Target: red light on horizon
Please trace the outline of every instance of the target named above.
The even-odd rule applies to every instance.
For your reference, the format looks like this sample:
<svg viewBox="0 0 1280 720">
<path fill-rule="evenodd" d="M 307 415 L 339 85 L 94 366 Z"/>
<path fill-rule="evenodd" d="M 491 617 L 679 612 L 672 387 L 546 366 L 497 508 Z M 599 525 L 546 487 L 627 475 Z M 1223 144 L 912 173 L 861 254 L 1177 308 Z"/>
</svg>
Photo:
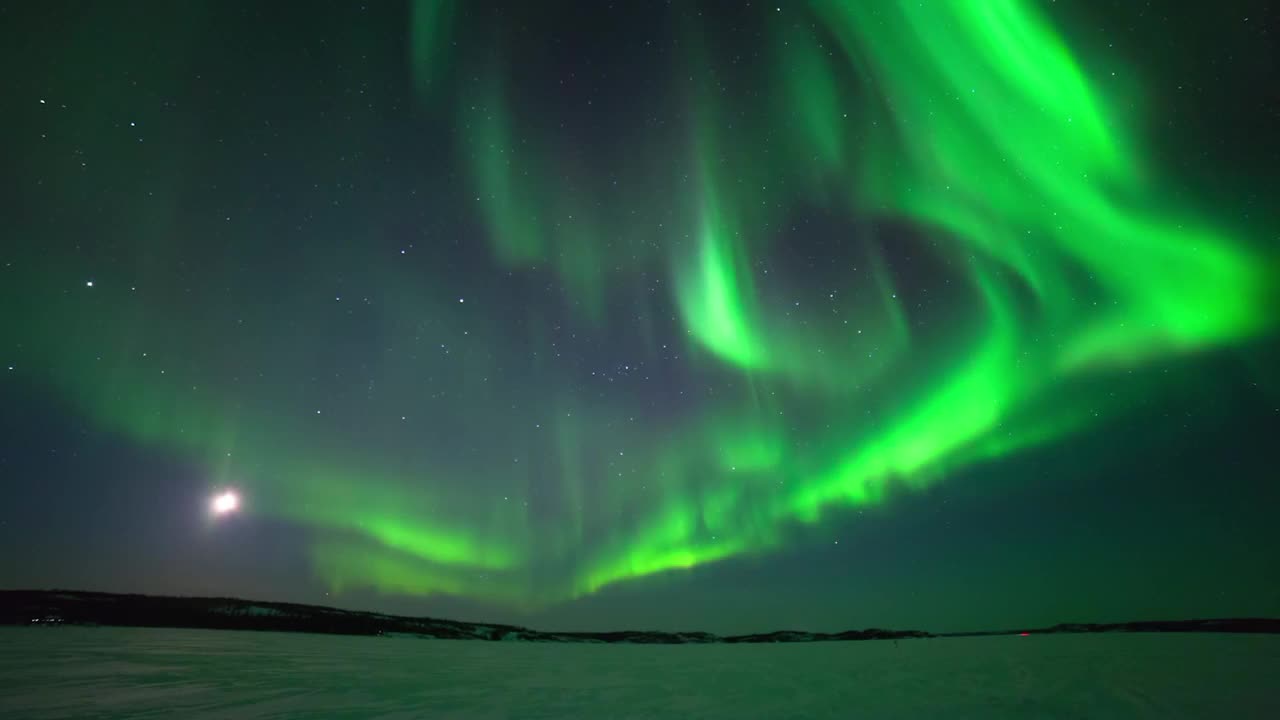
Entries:
<svg viewBox="0 0 1280 720">
<path fill-rule="evenodd" d="M 1027 632 L 1022 632 L 1018 634 L 1023 637 L 1029 636 L 1029 633 Z"/>
</svg>

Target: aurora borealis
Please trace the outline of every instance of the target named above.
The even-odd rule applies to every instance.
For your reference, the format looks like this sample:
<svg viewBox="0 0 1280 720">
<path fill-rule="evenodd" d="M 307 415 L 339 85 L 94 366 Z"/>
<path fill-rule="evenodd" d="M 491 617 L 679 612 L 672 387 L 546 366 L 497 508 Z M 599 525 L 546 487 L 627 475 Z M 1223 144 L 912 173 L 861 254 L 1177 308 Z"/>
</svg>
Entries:
<svg viewBox="0 0 1280 720">
<path fill-rule="evenodd" d="M 949 544 L 910 519 L 960 492 L 978 515 L 1004 495 L 1056 497 L 1077 482 L 1086 506 L 1145 507 L 1120 525 L 1169 531 L 1168 553 L 1192 544 L 1234 594 L 1204 614 L 1278 611 L 1280 596 L 1240 598 L 1280 578 L 1277 564 L 1241 571 L 1277 534 L 1257 517 L 1220 536 L 1187 520 L 1275 502 L 1264 439 L 1277 429 L 1274 338 L 1280 264 L 1275 246 L 1275 132 L 1240 139 L 1250 123 L 1274 131 L 1275 92 L 1246 112 L 1212 112 L 1174 90 L 1233 72 L 1148 46 L 1152 37 L 1228 26 L 1191 16 L 1146 29 L 1137 11 L 1007 0 L 774 4 L 413 2 L 336 5 L 309 14 L 222 3 L 31 11 L 53 39 L 6 43 L 18 160 L 8 168 L 2 323 L 8 423 L 64 449 L 92 442 L 81 473 L 14 442 L 4 466 L 30 503 L 1 538 L 35 547 L 113 543 L 49 498 L 77 506 L 97 473 L 108 486 L 171 487 L 182 502 L 126 513 L 128 527 L 170 528 L 222 487 L 240 491 L 243 517 L 187 537 L 137 583 L 191 593 L 201 583 L 171 570 L 225 542 L 246 574 L 223 568 L 227 595 L 263 587 L 299 598 L 378 597 L 409 607 L 567 620 L 582 608 L 611 622 L 635 609 L 610 594 L 654 586 L 667 598 L 741 595 L 715 571 L 733 567 L 766 587 L 807 561 L 845 597 L 878 591 L 850 559 Z M 1052 568 L 1072 545 L 1125 556 L 1125 539 L 1057 528 L 1055 537 L 1029 532 L 1030 559 L 953 558 L 979 575 L 1036 560 Z M 1073 475 L 1150 467 L 1174 445 L 1198 451 L 1145 482 L 1100 486 Z M 40 562 L 44 549 L 10 567 L 19 585 L 89 583 L 62 562 Z M 1270 66 L 1247 28 L 1205 36 L 1238 43 L 1239 74 Z M 1199 404 L 1206 418 L 1175 428 L 1169 413 Z M 923 572 L 943 600 L 964 581 Z M 1228 482 L 1205 474 L 1244 456 Z M 1157 552 L 1134 540 L 1130 569 Z M 1037 516 L 1068 513 L 1048 500 L 1032 505 Z M 138 565 L 125 548 L 99 565 Z M 698 624 L 697 612 L 672 611 L 672 623 Z"/>
</svg>

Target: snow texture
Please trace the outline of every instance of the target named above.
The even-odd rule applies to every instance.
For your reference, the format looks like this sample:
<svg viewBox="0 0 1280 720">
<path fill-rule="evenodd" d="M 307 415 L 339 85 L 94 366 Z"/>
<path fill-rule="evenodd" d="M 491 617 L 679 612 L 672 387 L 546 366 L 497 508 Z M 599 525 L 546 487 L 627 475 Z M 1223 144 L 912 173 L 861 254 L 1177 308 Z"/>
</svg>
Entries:
<svg viewBox="0 0 1280 720">
<path fill-rule="evenodd" d="M 63 627 L 0 628 L 0 718 L 524 718 L 603 717 L 760 718 L 1280 718 L 1280 686 L 1274 682 L 1280 663 L 1280 635 L 1132 634 L 1017 636 L 849 642 L 741 645 L 635 645 L 504 643 L 209 630 Z"/>
</svg>

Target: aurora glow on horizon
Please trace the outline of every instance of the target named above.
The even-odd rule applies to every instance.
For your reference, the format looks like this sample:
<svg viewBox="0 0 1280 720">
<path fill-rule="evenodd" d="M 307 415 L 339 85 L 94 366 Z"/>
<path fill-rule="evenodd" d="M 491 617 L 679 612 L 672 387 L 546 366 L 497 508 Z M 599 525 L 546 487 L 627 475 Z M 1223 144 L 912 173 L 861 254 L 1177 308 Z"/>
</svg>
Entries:
<svg viewBox="0 0 1280 720">
<path fill-rule="evenodd" d="M 177 153 L 151 158 L 119 202 L 146 213 L 102 207 L 81 222 L 115 234 L 101 252 L 23 263 L 27 280 L 3 290 L 6 332 L 25 338 L 5 361 L 99 429 L 204 467 L 209 489 L 234 481 L 253 506 L 241 514 L 304 530 L 311 572 L 331 591 L 460 597 L 528 613 L 595 594 L 607 587 L 736 558 L 756 558 L 833 541 L 824 532 L 857 512 L 954 481 L 955 475 L 1063 442 L 1149 404 L 1168 388 L 1167 367 L 1273 337 L 1279 266 L 1265 226 L 1196 198 L 1150 151 L 1140 86 L 1147 68 L 1079 42 L 1059 19 L 1028 0 L 821 2 L 741 9 L 733 23 L 704 16 L 699 3 L 676 3 L 655 14 L 666 39 L 660 62 L 581 64 L 539 37 L 551 24 L 531 9 L 504 8 L 502 25 L 471 3 L 416 0 L 409 5 L 401 75 L 386 79 L 393 89 L 347 92 L 317 123 L 347 122 L 354 141 L 328 175 L 307 170 L 322 131 L 271 114 L 285 99 L 244 121 L 252 167 L 229 168 L 213 155 L 199 161 L 259 189 L 188 187 L 159 181 L 186 159 Z M 379 127 L 448 139 L 449 152 L 415 154 L 411 170 L 377 171 L 404 162 Z M 167 245 L 190 221 L 191 193 L 218 192 L 200 246 Z M 344 64 L 379 41 L 352 28 Z M 593 93 L 595 72 L 627 89 Z M 123 129 L 165 135 L 162 120 Z M 261 222 L 251 219 L 269 205 L 285 209 Z"/>
</svg>

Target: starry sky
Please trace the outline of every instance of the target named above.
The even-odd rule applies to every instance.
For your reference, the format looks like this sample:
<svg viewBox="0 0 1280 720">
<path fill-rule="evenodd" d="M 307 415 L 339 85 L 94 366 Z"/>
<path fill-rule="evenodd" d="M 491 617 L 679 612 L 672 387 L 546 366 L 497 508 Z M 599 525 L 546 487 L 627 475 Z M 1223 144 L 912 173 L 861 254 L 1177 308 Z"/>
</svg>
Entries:
<svg viewBox="0 0 1280 720">
<path fill-rule="evenodd" d="M 1234 0 L 1199 5 L 1014 0 L 826 2 L 246 2 L 7 3 L 0 7 L 5 159 L 0 165 L 0 586 L 237 596 L 574 629 L 833 630 L 869 626 L 959 630 L 1079 621 L 1280 615 L 1277 289 L 1280 86 L 1270 3 Z M 235 512 L 211 514 L 211 499 L 230 489 L 241 499 Z"/>
</svg>

